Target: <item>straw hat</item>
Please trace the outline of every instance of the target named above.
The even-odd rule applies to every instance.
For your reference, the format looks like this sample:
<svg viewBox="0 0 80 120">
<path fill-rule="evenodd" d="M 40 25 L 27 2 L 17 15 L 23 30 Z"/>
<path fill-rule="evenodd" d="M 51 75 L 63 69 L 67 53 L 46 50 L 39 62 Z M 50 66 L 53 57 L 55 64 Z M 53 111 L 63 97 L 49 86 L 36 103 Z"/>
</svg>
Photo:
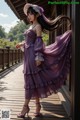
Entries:
<svg viewBox="0 0 80 120">
<path fill-rule="evenodd" d="M 41 7 L 37 5 L 28 3 L 26 5 L 25 3 L 23 10 L 26 16 L 27 16 L 27 11 L 29 7 L 32 7 L 35 11 L 39 13 L 40 16 L 44 11 L 45 10 Z"/>
</svg>

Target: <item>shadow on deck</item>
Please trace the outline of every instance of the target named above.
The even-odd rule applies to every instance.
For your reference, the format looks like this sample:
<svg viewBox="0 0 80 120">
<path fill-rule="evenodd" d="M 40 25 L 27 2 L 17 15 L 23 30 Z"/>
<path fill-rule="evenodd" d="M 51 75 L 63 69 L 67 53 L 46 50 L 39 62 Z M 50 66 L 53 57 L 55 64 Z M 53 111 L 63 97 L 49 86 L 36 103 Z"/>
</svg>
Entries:
<svg viewBox="0 0 80 120">
<path fill-rule="evenodd" d="M 11 120 L 17 120 L 18 118 L 17 119 L 17 114 L 20 112 L 24 102 L 24 79 L 22 71 L 23 69 L 23 65 L 20 65 L 20 66 L 16 68 L 16 69 L 12 71 L 8 74 L 0 79 L 0 109 L 10 109 L 11 111 Z M 35 111 L 35 107 L 34 100 L 31 100 L 29 104 L 30 107 L 30 111 L 28 119 L 26 116 L 25 120 L 69 120 L 69 118 L 62 104 L 62 102 L 61 102 L 59 97 L 58 94 L 54 94 L 52 95 L 47 98 L 41 99 L 41 104 L 42 108 L 41 109 L 41 113 L 44 115 L 40 118 L 35 118 L 33 114 Z M 1 118 L 1 113 L 0 116 Z M 66 102 L 65 100 L 64 102 Z"/>
</svg>

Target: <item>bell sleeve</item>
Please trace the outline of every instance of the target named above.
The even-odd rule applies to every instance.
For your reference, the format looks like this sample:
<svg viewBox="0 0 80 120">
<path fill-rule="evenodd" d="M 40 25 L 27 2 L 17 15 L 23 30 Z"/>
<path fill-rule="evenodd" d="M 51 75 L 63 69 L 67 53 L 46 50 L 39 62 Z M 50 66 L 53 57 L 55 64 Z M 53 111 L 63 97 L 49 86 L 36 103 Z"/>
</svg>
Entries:
<svg viewBox="0 0 80 120">
<path fill-rule="evenodd" d="M 44 61 L 44 57 L 43 52 L 44 48 L 44 44 L 41 36 L 37 36 L 37 37 L 34 44 L 35 57 L 36 62 L 37 60 L 42 61 Z"/>
</svg>

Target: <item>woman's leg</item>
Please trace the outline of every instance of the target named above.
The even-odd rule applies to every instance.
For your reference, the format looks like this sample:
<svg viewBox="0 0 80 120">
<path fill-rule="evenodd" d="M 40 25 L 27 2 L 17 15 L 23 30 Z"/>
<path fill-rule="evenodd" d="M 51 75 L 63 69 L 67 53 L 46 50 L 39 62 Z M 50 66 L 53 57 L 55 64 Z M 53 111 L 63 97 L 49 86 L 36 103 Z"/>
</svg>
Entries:
<svg viewBox="0 0 80 120">
<path fill-rule="evenodd" d="M 25 112 L 28 113 L 29 111 L 29 106 L 28 106 L 30 99 L 25 99 L 25 101 L 22 109 L 21 114 L 25 114 Z"/>
<path fill-rule="evenodd" d="M 31 99 L 25 99 L 25 100 L 21 113 L 17 115 L 17 117 L 22 118 L 24 118 L 26 114 L 26 112 L 28 116 L 29 110 L 30 110 L 28 105 L 30 100 Z"/>
<path fill-rule="evenodd" d="M 24 105 L 26 105 L 26 107 L 29 103 L 30 99 L 25 99 Z"/>
<path fill-rule="evenodd" d="M 36 103 L 40 103 L 40 100 L 37 96 L 35 100 Z"/>
<path fill-rule="evenodd" d="M 36 112 L 33 114 L 35 114 L 35 118 L 36 117 L 40 116 L 41 105 L 40 104 L 40 100 L 37 96 L 35 100 L 36 108 Z"/>
</svg>

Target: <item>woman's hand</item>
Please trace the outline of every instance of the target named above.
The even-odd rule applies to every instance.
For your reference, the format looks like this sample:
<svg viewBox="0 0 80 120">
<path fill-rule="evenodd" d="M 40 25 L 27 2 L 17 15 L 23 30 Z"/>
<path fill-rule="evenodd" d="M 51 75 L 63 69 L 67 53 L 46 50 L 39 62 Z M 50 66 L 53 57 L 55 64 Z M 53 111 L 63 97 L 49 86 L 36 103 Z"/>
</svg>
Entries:
<svg viewBox="0 0 80 120">
<path fill-rule="evenodd" d="M 21 47 L 21 43 L 20 43 L 16 45 L 16 48 L 20 48 Z"/>
<path fill-rule="evenodd" d="M 36 59 L 36 64 L 38 67 L 41 63 L 41 61 L 37 60 Z"/>
<path fill-rule="evenodd" d="M 18 44 L 17 43 L 16 48 L 19 48 L 23 46 L 24 44 L 24 42 L 22 42 Z"/>
</svg>

